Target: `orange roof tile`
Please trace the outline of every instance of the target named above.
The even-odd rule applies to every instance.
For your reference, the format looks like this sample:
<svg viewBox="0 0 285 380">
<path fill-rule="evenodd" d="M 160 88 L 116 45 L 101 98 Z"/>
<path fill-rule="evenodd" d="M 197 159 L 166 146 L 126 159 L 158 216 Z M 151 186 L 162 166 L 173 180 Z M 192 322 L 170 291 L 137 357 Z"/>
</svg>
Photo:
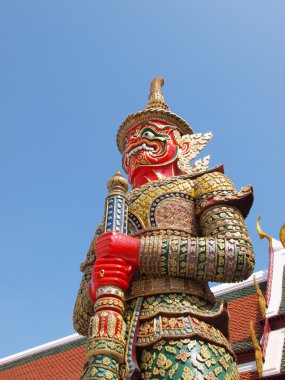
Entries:
<svg viewBox="0 0 285 380">
<path fill-rule="evenodd" d="M 46 357 L 13 367 L 0 372 L 0 380 L 37 380 L 39 379 L 44 380 L 78 380 L 81 374 L 84 361 L 85 351 L 85 347 L 84 345 Z"/>
<path fill-rule="evenodd" d="M 256 372 L 249 372 L 245 373 L 241 373 L 240 376 L 240 380 L 258 380 L 259 378 L 258 373 Z"/>
<path fill-rule="evenodd" d="M 259 307 L 258 294 L 253 294 L 243 298 L 239 298 L 228 302 L 228 308 L 230 316 L 230 321 L 229 325 L 230 329 L 230 340 L 231 344 L 233 344 L 248 340 L 251 340 L 250 321 L 253 321 L 255 329 L 257 336 L 261 336 L 262 332 L 262 328 L 260 322 L 262 318 Z"/>
</svg>

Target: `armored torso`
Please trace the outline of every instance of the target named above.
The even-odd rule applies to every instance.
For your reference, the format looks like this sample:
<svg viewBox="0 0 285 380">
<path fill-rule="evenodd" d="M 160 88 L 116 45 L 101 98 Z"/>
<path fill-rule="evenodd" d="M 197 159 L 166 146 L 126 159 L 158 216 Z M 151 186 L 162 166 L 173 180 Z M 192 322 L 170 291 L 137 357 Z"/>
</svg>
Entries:
<svg viewBox="0 0 285 380">
<path fill-rule="evenodd" d="M 166 178 L 148 183 L 140 187 L 133 190 L 129 195 L 129 219 L 128 224 L 129 234 L 137 237 L 147 236 L 160 235 L 160 236 L 197 237 L 201 235 L 197 217 L 195 211 L 195 181 L 188 176 L 184 175 L 170 178 Z M 145 295 L 158 294 L 162 291 L 172 293 L 176 292 L 189 294 L 201 297 L 214 304 L 214 298 L 206 282 L 202 282 L 189 278 L 182 278 L 177 276 L 159 275 L 151 275 L 146 271 L 138 273 L 126 294 L 127 299 Z M 155 258 L 150 246 L 149 252 L 151 265 L 155 265 Z"/>
<path fill-rule="evenodd" d="M 132 368 L 132 360 L 133 344 L 141 353 L 138 358 L 142 379 L 159 379 L 164 377 L 169 368 L 169 378 L 182 379 L 238 379 L 233 351 L 227 339 L 228 329 L 228 316 L 223 302 L 216 302 L 208 286 L 207 281 L 203 281 L 179 276 L 175 270 L 177 265 L 189 248 L 181 243 L 189 237 L 198 238 L 202 235 L 197 214 L 197 206 L 209 187 L 208 181 L 194 179 L 186 175 L 170 178 L 166 178 L 149 183 L 133 190 L 129 195 L 129 218 L 128 222 L 129 234 L 141 238 L 145 244 L 144 255 L 145 265 L 141 262 L 144 272 L 138 272 L 126 294 L 127 303 L 126 316 L 128 336 L 127 345 L 128 354 L 126 358 L 127 367 Z M 157 264 L 155 241 L 157 237 L 170 238 L 171 242 L 168 257 L 171 272 L 154 274 L 154 268 Z M 219 177 L 216 173 L 205 178 L 215 181 L 212 175 Z M 196 195 L 197 184 L 199 191 Z M 181 353 L 186 356 L 181 358 Z M 176 248 L 180 245 L 180 251 Z"/>
<path fill-rule="evenodd" d="M 195 214 L 194 185 L 194 181 L 184 176 L 169 178 L 155 181 L 150 184 L 146 184 L 132 191 L 129 195 L 129 234 L 135 234 L 140 230 L 150 230 L 168 229 L 182 231 L 192 236 L 199 236 L 199 228 L 197 218 Z"/>
</svg>

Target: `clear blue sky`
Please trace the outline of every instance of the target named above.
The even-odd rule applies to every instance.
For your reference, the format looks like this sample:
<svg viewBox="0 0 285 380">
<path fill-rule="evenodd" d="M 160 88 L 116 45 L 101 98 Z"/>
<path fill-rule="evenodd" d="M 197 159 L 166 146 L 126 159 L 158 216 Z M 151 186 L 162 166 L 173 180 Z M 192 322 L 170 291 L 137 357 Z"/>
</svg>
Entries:
<svg viewBox="0 0 285 380">
<path fill-rule="evenodd" d="M 212 166 L 224 162 L 226 173 L 238 188 L 250 183 L 255 187 L 255 202 L 247 222 L 256 252 L 256 271 L 268 267 L 267 242 L 259 240 L 255 227 L 256 218 L 262 213 L 264 231 L 278 238 L 280 226 L 285 222 L 284 197 L 284 162 L 285 22 L 285 1 L 241 0 L 237 1 L 147 0 L 141 1 L 105 0 L 1 0 L 0 5 L 0 147 L 1 163 L 0 213 L 1 252 L 0 299 L 1 303 L 0 324 L 1 357 L 72 334 L 72 311 L 81 277 L 79 269 L 103 211 L 107 179 L 122 165 L 115 143 L 117 128 L 128 114 L 143 108 L 147 101 L 150 80 L 157 75 L 165 76 L 164 95 L 170 109 L 188 121 L 196 132 L 212 131 L 215 137 L 204 152 L 211 155 Z"/>
</svg>

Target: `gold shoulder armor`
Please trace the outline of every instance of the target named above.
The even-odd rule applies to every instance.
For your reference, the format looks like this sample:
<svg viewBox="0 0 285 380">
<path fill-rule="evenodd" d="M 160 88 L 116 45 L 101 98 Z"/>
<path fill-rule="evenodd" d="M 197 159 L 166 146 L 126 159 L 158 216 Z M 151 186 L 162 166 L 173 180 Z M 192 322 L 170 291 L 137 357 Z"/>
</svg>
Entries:
<svg viewBox="0 0 285 380">
<path fill-rule="evenodd" d="M 234 206 L 240 210 L 244 217 L 246 217 L 252 205 L 253 199 L 253 194 L 252 187 L 249 185 L 243 188 L 238 192 L 232 182 L 223 174 L 219 172 L 213 172 L 211 173 L 207 173 L 197 178 L 195 182 L 196 213 L 200 215 L 207 209 L 218 204 L 224 204 Z"/>
<path fill-rule="evenodd" d="M 196 197 L 199 197 L 204 195 L 205 194 L 211 193 L 219 191 L 225 191 L 234 193 L 238 193 L 237 192 L 232 182 L 223 174 L 219 172 L 213 172 L 211 173 L 207 173 L 197 178 L 195 182 L 195 187 Z"/>
</svg>

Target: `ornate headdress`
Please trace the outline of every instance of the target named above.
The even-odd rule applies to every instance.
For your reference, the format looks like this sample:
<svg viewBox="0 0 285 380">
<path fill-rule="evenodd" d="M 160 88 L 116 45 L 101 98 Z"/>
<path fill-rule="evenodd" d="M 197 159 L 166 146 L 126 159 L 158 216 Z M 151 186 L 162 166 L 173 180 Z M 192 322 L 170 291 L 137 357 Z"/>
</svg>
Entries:
<svg viewBox="0 0 285 380">
<path fill-rule="evenodd" d="M 117 135 L 117 144 L 120 151 L 122 153 L 123 145 L 123 141 L 128 131 L 137 124 L 145 121 L 157 119 L 164 121 L 176 127 L 179 134 L 176 132 L 176 139 L 179 143 L 183 143 L 185 141 L 189 141 L 191 145 L 191 152 L 184 156 L 178 157 L 178 167 L 185 173 L 191 174 L 193 173 L 200 172 L 208 168 L 209 160 L 209 156 L 195 162 L 192 168 L 188 165 L 199 153 L 212 137 L 212 133 L 211 132 L 204 134 L 194 134 L 190 125 L 184 120 L 181 117 L 170 111 L 167 105 L 164 101 L 162 90 L 162 86 L 164 85 L 164 77 L 158 76 L 151 81 L 150 92 L 147 105 L 145 109 L 129 115 L 120 126 Z"/>
</svg>

